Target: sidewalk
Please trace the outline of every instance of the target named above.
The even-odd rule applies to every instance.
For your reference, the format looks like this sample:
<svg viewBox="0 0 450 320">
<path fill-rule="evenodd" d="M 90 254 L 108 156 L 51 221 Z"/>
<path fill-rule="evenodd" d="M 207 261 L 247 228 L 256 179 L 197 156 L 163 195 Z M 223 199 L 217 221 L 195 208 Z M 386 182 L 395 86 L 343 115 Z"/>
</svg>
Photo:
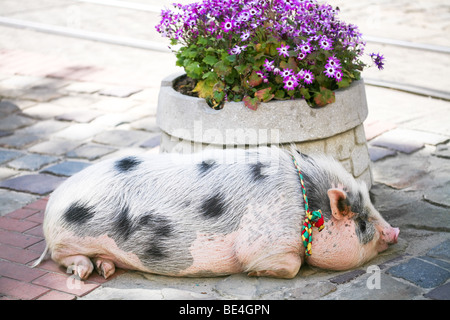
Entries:
<svg viewBox="0 0 450 320">
<path fill-rule="evenodd" d="M 48 196 L 62 181 L 85 167 L 108 158 L 141 153 L 158 153 L 160 133 L 155 121 L 156 107 L 160 80 L 175 70 L 173 55 L 152 54 L 142 71 L 118 64 L 73 61 L 71 57 L 29 48 L 27 41 L 35 36 L 31 31 L 21 31 L 23 44 L 15 46 L 11 42 L 0 49 L 0 299 L 279 299 L 450 299 L 450 102 L 377 87 L 365 86 L 370 112 L 365 124 L 375 183 L 372 189 L 376 207 L 391 225 L 401 228 L 399 242 L 367 265 L 347 272 L 329 272 L 305 266 L 294 280 L 255 278 L 239 275 L 215 278 L 174 278 L 122 270 L 106 281 L 94 273 L 86 282 L 75 282 L 65 270 L 49 260 L 34 269 L 28 267 L 40 254 L 45 246 L 42 233 L 43 215 Z M 398 76 L 397 81 L 408 80 L 408 74 L 400 74 L 396 68 L 387 71 L 387 75 Z M 447 72 L 433 72 L 434 79 L 442 78 L 441 86 L 448 81 Z M 421 58 L 429 64 L 437 55 L 433 53 L 422 53 Z M 61 39 L 50 35 L 42 41 L 47 44 Z M 133 51 L 130 56 L 143 57 L 146 53 Z M 415 64 L 403 68 L 421 72 Z M 441 35 L 437 34 L 432 39 L 438 44 Z M 391 23 L 397 12 L 391 8 Z M 428 33 L 422 30 L 420 36 L 425 37 Z M 14 29 L 10 34 L 18 35 Z"/>
</svg>

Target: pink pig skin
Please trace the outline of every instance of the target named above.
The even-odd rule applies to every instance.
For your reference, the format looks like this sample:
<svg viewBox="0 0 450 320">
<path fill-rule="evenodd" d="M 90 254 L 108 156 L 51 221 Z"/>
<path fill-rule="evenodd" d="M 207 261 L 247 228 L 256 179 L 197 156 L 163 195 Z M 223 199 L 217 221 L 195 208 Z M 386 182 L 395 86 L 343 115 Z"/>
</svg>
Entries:
<svg viewBox="0 0 450 320">
<path fill-rule="evenodd" d="M 376 231 L 373 240 L 366 244 L 361 244 L 355 232 L 355 221 L 352 219 L 355 213 L 351 211 L 351 206 L 339 206 L 338 202 L 346 199 L 345 191 L 338 189 L 330 189 L 328 192 L 332 213 L 331 219 L 325 223 L 324 228 L 320 233 L 317 228 L 313 228 L 312 256 L 307 257 L 307 263 L 311 265 L 325 269 L 340 270 L 346 270 L 357 267 L 372 259 L 379 253 L 386 250 L 389 244 L 396 244 L 400 229 L 391 227 L 374 208 L 371 209 Z"/>
</svg>

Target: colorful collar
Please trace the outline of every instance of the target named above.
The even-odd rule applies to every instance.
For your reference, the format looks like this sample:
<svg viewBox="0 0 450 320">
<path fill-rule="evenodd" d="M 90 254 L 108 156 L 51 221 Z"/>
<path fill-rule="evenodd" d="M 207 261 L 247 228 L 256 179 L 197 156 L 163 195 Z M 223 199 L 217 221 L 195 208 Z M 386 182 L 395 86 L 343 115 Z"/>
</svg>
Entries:
<svg viewBox="0 0 450 320">
<path fill-rule="evenodd" d="M 292 158 L 300 179 L 301 187 L 304 200 L 305 210 L 306 212 L 301 234 L 304 246 L 305 246 L 305 252 L 307 256 L 311 256 L 312 230 L 312 225 L 318 228 L 319 232 L 323 230 L 324 226 L 324 219 L 321 210 L 311 212 L 309 208 L 308 199 L 306 193 L 306 189 L 304 184 L 304 180 L 299 166 L 294 156 Z"/>
</svg>

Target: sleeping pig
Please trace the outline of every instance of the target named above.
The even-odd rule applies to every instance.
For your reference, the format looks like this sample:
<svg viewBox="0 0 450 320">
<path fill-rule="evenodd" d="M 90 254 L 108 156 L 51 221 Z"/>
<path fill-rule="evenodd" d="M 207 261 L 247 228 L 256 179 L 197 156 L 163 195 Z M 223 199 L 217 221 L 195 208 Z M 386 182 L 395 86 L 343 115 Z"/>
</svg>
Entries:
<svg viewBox="0 0 450 320">
<path fill-rule="evenodd" d="M 303 263 L 327 269 L 344 270 L 360 266 L 397 241 L 399 229 L 391 227 L 372 205 L 365 184 L 359 183 L 335 160 L 322 156 L 305 156 L 293 148 L 289 150 L 273 147 L 246 150 L 232 149 L 185 155 L 169 154 L 129 156 L 97 163 L 70 177 L 54 191 L 48 202 L 43 225 L 47 247 L 36 265 L 50 252 L 51 258 L 59 264 L 72 269 L 83 280 L 95 269 L 106 278 L 114 273 L 116 267 L 172 276 L 217 276 L 244 272 L 251 276 L 267 276 L 285 278 L 294 278 Z M 293 162 L 294 156 L 302 172 L 311 210 L 321 209 L 325 219 L 324 229 L 320 232 L 313 227 L 312 255 L 306 256 L 301 234 L 305 211 L 299 176 Z"/>
</svg>

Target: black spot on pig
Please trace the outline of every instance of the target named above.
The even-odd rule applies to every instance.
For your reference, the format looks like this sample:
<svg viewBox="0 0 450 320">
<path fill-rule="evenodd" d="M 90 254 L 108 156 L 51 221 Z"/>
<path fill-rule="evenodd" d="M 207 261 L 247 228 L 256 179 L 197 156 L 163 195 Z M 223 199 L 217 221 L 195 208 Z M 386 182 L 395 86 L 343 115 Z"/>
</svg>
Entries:
<svg viewBox="0 0 450 320">
<path fill-rule="evenodd" d="M 78 202 L 74 202 L 65 212 L 64 215 L 64 219 L 69 223 L 80 225 L 84 224 L 89 221 L 93 217 L 95 212 L 94 211 L 93 207 L 88 206 L 84 204 Z"/>
<path fill-rule="evenodd" d="M 226 208 L 223 197 L 219 194 L 216 194 L 209 198 L 208 198 L 202 203 L 201 208 L 201 212 L 204 217 L 209 218 L 217 218 L 224 214 Z"/>
<path fill-rule="evenodd" d="M 200 176 L 203 176 L 207 174 L 215 165 L 216 164 L 215 161 L 211 160 L 206 160 L 208 161 L 203 161 L 199 164 L 197 165 L 198 167 L 199 172 Z"/>
<path fill-rule="evenodd" d="M 124 158 L 115 162 L 115 167 L 117 171 L 122 172 L 128 172 L 135 169 L 142 161 L 139 159 L 135 157 L 131 156 Z"/>
<path fill-rule="evenodd" d="M 151 243 L 149 247 L 145 252 L 145 255 L 149 258 L 153 260 L 160 260 L 166 258 L 168 255 L 163 247 L 159 247 L 157 243 Z"/>
<path fill-rule="evenodd" d="M 159 216 L 152 211 L 141 217 L 138 224 L 140 228 L 144 228 L 148 230 L 154 237 L 162 238 L 171 236 L 173 232 L 174 228 L 169 220 L 163 216 Z"/>
<path fill-rule="evenodd" d="M 249 165 L 251 177 L 254 182 L 257 182 L 262 180 L 267 177 L 267 176 L 262 173 L 262 169 L 264 168 L 264 164 L 258 161 L 257 163 L 251 164 Z"/>
<path fill-rule="evenodd" d="M 166 241 L 169 237 L 171 237 L 174 231 L 174 228 L 171 223 L 170 220 L 151 211 L 145 215 L 140 218 L 139 223 L 140 228 L 142 228 L 151 235 L 148 242 L 148 246 L 144 254 L 146 259 L 155 260 L 160 260 L 168 257 Z"/>
<path fill-rule="evenodd" d="M 132 222 L 129 217 L 129 208 L 128 206 L 124 206 L 120 211 L 115 220 L 114 221 L 114 229 L 118 237 L 120 237 L 124 240 L 128 240 L 129 236 L 133 233 L 134 233 L 136 227 L 134 227 Z"/>
</svg>

